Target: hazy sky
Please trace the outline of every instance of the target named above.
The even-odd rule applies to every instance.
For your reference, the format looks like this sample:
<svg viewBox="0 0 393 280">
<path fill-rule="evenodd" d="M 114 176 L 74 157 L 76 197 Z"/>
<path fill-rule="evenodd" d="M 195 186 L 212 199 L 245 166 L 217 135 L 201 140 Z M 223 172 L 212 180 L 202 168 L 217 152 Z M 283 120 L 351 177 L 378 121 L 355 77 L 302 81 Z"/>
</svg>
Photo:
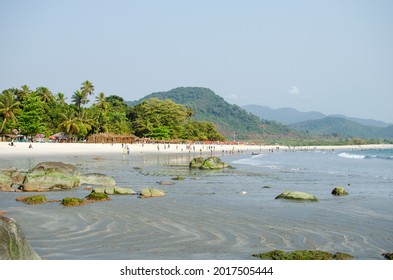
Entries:
<svg viewBox="0 0 393 280">
<path fill-rule="evenodd" d="M 0 90 L 27 84 L 33 89 L 39 86 L 47 86 L 53 93 L 62 92 L 70 98 L 84 80 L 89 80 L 96 86 L 96 93 L 103 92 L 107 95 L 116 94 L 127 100 L 135 100 L 155 91 L 166 91 L 179 86 L 198 86 L 210 88 L 229 102 L 241 105 L 254 104 L 265 105 L 273 108 L 291 107 L 304 111 L 316 110 L 326 114 L 338 113 L 356 117 L 372 118 L 393 123 L 393 1 L 371 0 L 282 1 L 244 0 L 156 1 L 152 0 L 62 1 L 0 0 Z"/>
</svg>

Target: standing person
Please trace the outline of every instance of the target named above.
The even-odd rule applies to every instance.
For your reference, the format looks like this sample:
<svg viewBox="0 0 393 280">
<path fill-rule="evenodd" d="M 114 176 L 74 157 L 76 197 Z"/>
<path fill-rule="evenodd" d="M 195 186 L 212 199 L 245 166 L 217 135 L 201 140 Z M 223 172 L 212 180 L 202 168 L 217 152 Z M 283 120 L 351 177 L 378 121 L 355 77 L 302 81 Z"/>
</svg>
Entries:
<svg viewBox="0 0 393 280">
<path fill-rule="evenodd" d="M 130 149 L 128 145 L 127 146 L 126 150 L 127 148 L 127 153 L 129 156 L 130 152 Z"/>
</svg>

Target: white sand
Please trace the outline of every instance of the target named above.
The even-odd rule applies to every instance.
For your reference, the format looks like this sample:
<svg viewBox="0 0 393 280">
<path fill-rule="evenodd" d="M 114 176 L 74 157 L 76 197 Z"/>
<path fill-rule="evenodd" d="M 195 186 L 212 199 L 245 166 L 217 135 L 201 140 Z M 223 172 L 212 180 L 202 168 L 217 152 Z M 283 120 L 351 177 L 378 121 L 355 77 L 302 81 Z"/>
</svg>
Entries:
<svg viewBox="0 0 393 280">
<path fill-rule="evenodd" d="M 0 158 L 14 156 L 18 157 L 45 156 L 83 155 L 97 155 L 123 153 L 127 153 L 127 150 L 120 144 L 102 144 L 82 143 L 31 143 L 17 142 L 11 147 L 8 142 L 0 142 Z M 233 151 L 254 152 L 279 149 L 282 150 L 288 149 L 288 146 L 252 145 L 208 145 L 196 144 L 191 147 L 191 152 L 203 152 L 203 154 L 210 153 L 211 151 L 220 152 L 224 151 L 229 152 Z M 187 144 L 170 144 L 168 148 L 168 144 L 128 144 L 131 154 L 150 153 L 189 153 L 190 149 L 187 149 Z M 295 147 L 291 147 L 291 149 L 298 150 L 323 150 L 346 149 L 352 150 L 367 149 L 382 149 L 393 148 L 393 144 L 381 144 L 379 145 L 367 145 L 345 146 L 317 146 Z M 32 144 L 32 148 L 28 147 Z"/>
</svg>

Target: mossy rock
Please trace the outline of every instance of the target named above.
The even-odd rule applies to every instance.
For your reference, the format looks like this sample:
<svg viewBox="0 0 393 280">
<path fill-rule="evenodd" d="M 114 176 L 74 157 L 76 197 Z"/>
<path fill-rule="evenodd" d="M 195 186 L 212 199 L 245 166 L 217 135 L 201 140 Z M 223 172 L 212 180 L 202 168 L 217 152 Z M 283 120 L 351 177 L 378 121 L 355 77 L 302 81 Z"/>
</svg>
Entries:
<svg viewBox="0 0 393 280">
<path fill-rule="evenodd" d="M 332 190 L 332 194 L 338 196 L 343 196 L 348 195 L 348 192 L 342 187 L 337 187 Z"/>
<path fill-rule="evenodd" d="M 92 191 L 87 197 L 86 195 L 86 199 L 92 201 L 106 201 L 110 200 L 109 196 L 105 193 L 99 193 Z"/>
<path fill-rule="evenodd" d="M 315 251 L 309 250 L 300 250 L 289 252 L 285 252 L 281 250 L 275 250 L 264 253 L 258 254 L 254 254 L 253 256 L 260 259 L 269 260 L 346 260 L 353 259 L 353 256 L 348 254 L 339 252 L 332 254 L 328 252 L 316 250 Z"/>
<path fill-rule="evenodd" d="M 276 197 L 274 198 L 277 199 L 286 199 L 290 200 L 307 201 L 318 202 L 319 200 L 316 196 L 306 193 L 302 192 L 298 192 L 286 191 Z"/>
<path fill-rule="evenodd" d="M 111 187 L 97 187 L 93 189 L 92 188 L 92 192 L 97 193 L 103 193 L 109 195 L 133 195 L 137 193 L 132 189 L 130 188 Z"/>
<path fill-rule="evenodd" d="M 217 170 L 226 168 L 230 168 L 231 166 L 223 162 L 220 158 L 216 157 L 210 157 L 203 161 L 203 162 L 200 168 L 200 169 L 205 170 Z"/>
<path fill-rule="evenodd" d="M 389 260 L 393 260 L 393 253 L 385 253 L 381 255 L 383 256 L 387 259 Z"/>
<path fill-rule="evenodd" d="M 170 179 L 174 180 L 185 180 L 185 178 L 181 176 L 178 176 Z"/>
<path fill-rule="evenodd" d="M 194 158 L 190 161 L 189 166 L 192 169 L 197 169 L 201 168 L 202 165 L 204 161 L 204 158 L 202 157 L 197 157 L 195 158 Z"/>
<path fill-rule="evenodd" d="M 46 203 L 46 199 L 45 195 L 36 195 L 32 196 L 24 196 L 16 198 L 16 200 L 22 202 L 26 204 L 34 205 L 37 204 L 41 204 Z"/>
<path fill-rule="evenodd" d="M 78 198 L 72 197 L 66 197 L 62 200 L 61 204 L 68 207 L 79 206 L 85 205 L 86 204 L 85 200 Z"/>
<path fill-rule="evenodd" d="M 151 188 L 145 188 L 141 190 L 140 198 L 160 197 L 162 197 L 166 195 L 166 193 L 162 190 L 155 189 Z"/>
</svg>

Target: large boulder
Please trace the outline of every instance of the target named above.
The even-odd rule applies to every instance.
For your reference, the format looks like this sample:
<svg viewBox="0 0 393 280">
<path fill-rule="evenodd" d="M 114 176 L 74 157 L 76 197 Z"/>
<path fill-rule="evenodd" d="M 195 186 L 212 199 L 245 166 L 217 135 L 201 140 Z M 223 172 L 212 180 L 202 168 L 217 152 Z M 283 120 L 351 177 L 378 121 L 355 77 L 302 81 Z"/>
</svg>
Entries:
<svg viewBox="0 0 393 280">
<path fill-rule="evenodd" d="M 197 169 L 201 168 L 202 165 L 205 159 L 202 157 L 198 157 L 194 158 L 190 161 L 189 166 L 192 169 Z"/>
<path fill-rule="evenodd" d="M 80 186 L 80 174 L 77 169 L 74 165 L 57 162 L 43 162 L 38 164 L 31 170 L 28 173 L 25 177 L 23 184 L 23 191 L 32 191 L 36 192 L 45 191 L 59 190 L 70 189 Z"/>
<path fill-rule="evenodd" d="M 296 200 L 311 201 L 315 201 L 315 202 L 319 201 L 317 197 L 313 195 L 307 193 L 301 192 L 297 192 L 285 191 L 276 197 L 275 199 L 283 199 Z"/>
<path fill-rule="evenodd" d="M 36 260 L 41 259 L 38 255 L 32 248 L 26 239 L 24 234 L 20 226 L 12 219 L 0 215 L 0 260 Z"/>
<path fill-rule="evenodd" d="M 116 183 L 115 179 L 111 176 L 99 173 L 87 173 L 89 174 L 85 174 L 80 177 L 81 182 L 79 183 L 83 184 L 87 184 L 100 186 L 111 187 L 115 187 L 116 185 Z"/>
<path fill-rule="evenodd" d="M 200 168 L 200 169 L 207 170 L 214 170 L 227 168 L 231 167 L 231 166 L 221 161 L 221 159 L 217 157 L 210 157 L 203 161 L 203 162 Z"/>
</svg>

